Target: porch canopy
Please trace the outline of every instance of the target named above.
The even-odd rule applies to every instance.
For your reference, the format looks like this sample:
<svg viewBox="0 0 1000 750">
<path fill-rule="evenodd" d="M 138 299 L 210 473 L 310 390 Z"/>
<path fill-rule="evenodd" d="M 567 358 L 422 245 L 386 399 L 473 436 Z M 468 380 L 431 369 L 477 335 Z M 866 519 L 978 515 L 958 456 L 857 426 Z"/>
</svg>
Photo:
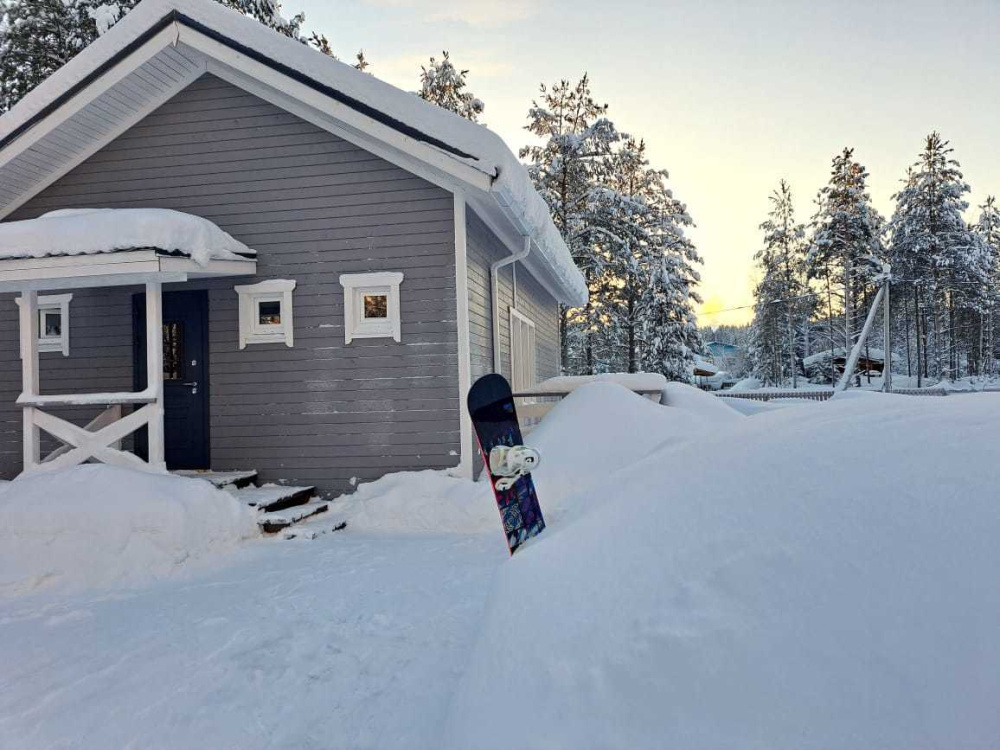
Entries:
<svg viewBox="0 0 1000 750">
<path fill-rule="evenodd" d="M 163 451 L 163 415 L 162 284 L 201 278 L 255 275 L 256 253 L 206 219 L 168 209 L 73 209 L 50 212 L 37 219 L 0 223 L 0 292 L 19 292 L 22 392 L 17 401 L 23 408 L 24 473 L 65 468 L 92 459 L 122 466 L 157 471 L 165 470 Z M 133 285 L 146 287 L 146 347 L 148 382 L 144 391 L 124 393 L 40 395 L 38 291 Z M 108 408 L 84 428 L 42 411 L 44 407 L 103 405 Z M 148 463 L 118 448 L 121 440 L 142 426 L 148 426 Z M 65 444 L 44 459 L 40 456 L 40 430 L 46 431 Z M 142 405 L 123 418 L 125 404 Z"/>
</svg>

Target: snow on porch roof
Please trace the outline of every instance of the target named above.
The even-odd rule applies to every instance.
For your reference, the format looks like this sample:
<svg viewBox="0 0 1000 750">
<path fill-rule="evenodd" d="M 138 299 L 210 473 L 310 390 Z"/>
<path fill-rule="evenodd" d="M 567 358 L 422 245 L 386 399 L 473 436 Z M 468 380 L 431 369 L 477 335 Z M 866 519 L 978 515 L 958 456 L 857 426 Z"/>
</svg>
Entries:
<svg viewBox="0 0 1000 750">
<path fill-rule="evenodd" d="M 112 85 L 121 75 L 111 68 L 129 59 L 138 58 L 147 44 L 167 44 L 183 65 L 198 66 L 199 54 L 184 60 L 185 42 L 201 42 L 200 53 L 211 58 L 213 43 L 236 55 L 226 63 L 250 70 L 255 63 L 263 65 L 326 97 L 330 114 L 346 108 L 378 127 L 395 132 L 406 143 L 418 144 L 429 162 L 448 163 L 468 177 L 464 189 L 471 185 L 470 194 L 494 195 L 517 231 L 530 233 L 536 250 L 531 255 L 543 261 L 557 283 L 563 302 L 580 306 L 587 300 L 587 286 L 550 216 L 547 205 L 534 188 L 526 169 L 496 133 L 273 31 L 258 22 L 211 0 L 143 0 L 109 31 L 37 87 L 0 120 L 0 199 L 8 164 L 33 132 L 93 87 Z M 32 167 L 17 166 L 20 172 L 10 172 L 11 179 L 45 160 L 33 153 Z M 168 43 L 163 40 L 162 33 L 171 35 Z M 17 201 L 13 194 L 5 202 Z"/>
<path fill-rule="evenodd" d="M 36 219 L 0 223 L 0 260 L 78 255 L 92 255 L 139 249 L 149 249 L 184 255 L 203 266 L 214 260 L 241 260 L 255 257 L 255 252 L 208 220 L 187 213 L 166 209 L 67 209 L 47 213 Z"/>
</svg>

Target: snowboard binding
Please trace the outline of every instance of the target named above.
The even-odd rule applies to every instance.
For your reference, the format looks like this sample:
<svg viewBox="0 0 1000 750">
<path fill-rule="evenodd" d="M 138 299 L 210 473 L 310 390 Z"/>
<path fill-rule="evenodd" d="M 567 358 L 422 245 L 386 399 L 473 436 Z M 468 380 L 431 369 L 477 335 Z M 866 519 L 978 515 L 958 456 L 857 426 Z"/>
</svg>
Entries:
<svg viewBox="0 0 1000 750">
<path fill-rule="evenodd" d="M 496 477 L 495 486 L 498 491 L 504 491 L 511 488 L 518 479 L 531 473 L 540 464 L 540 455 L 537 450 L 522 445 L 514 446 L 496 445 L 489 453 L 489 469 L 492 475 Z"/>
</svg>

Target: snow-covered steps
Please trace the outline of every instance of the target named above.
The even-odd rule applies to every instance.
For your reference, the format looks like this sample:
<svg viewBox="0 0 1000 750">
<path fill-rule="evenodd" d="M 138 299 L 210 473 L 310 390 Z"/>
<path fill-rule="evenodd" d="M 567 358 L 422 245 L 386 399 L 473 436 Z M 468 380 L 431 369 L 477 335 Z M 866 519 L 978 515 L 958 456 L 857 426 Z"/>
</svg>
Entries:
<svg viewBox="0 0 1000 750">
<path fill-rule="evenodd" d="M 276 533 L 308 518 L 324 513 L 328 510 L 328 503 L 324 501 L 314 500 L 304 504 L 278 511 L 262 513 L 258 519 L 258 524 L 264 533 Z"/>
<path fill-rule="evenodd" d="M 315 496 L 315 487 L 309 486 L 266 485 L 261 487 L 247 487 L 231 490 L 230 493 L 240 501 L 265 513 L 283 510 L 306 504 Z"/>
<path fill-rule="evenodd" d="M 249 487 L 256 483 L 258 475 L 256 470 L 213 471 L 203 470 L 176 470 L 170 473 L 185 477 L 205 479 L 217 487 L 233 486 L 239 488 Z"/>
</svg>

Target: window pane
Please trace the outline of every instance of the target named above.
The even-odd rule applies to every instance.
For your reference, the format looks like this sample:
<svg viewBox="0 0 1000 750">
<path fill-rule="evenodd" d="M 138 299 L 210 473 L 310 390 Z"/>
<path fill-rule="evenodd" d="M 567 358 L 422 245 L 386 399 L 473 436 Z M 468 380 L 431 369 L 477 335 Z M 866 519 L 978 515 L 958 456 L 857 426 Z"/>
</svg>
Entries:
<svg viewBox="0 0 1000 750">
<path fill-rule="evenodd" d="M 364 317 L 367 319 L 383 319 L 388 318 L 388 299 L 387 295 L 364 295 Z"/>
<path fill-rule="evenodd" d="M 171 322 L 163 324 L 163 366 L 164 380 L 169 381 L 181 380 L 183 373 L 183 324 L 179 322 Z"/>
<path fill-rule="evenodd" d="M 42 311 L 41 332 L 42 337 L 49 338 L 57 338 L 61 337 L 61 311 L 46 310 Z"/>
<path fill-rule="evenodd" d="M 281 303 L 278 301 L 263 301 L 258 303 L 259 325 L 281 325 Z"/>
</svg>

